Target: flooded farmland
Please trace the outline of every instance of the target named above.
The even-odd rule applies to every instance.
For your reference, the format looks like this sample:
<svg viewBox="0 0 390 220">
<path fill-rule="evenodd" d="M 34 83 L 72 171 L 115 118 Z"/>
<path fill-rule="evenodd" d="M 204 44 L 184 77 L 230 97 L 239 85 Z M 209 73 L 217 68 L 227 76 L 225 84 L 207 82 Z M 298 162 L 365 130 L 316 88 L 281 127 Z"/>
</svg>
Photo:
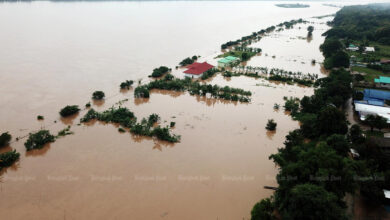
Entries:
<svg viewBox="0 0 390 220">
<path fill-rule="evenodd" d="M 0 219 L 249 219 L 252 206 L 259 200 L 272 194 L 265 186 L 275 186 L 276 166 L 267 158 L 283 145 L 285 134 L 299 125 L 283 109 L 273 110 L 274 103 L 282 105 L 284 96 L 302 97 L 314 93 L 312 88 L 273 82 L 243 76 L 226 78 L 218 74 L 207 82 L 211 84 L 226 85 L 252 91 L 251 102 L 247 104 L 191 95 L 186 92 L 152 91 L 149 99 L 134 99 L 133 89 L 120 92 L 119 84 L 126 80 L 146 82 L 153 69 L 164 64 L 173 69 L 173 76 L 182 77 L 182 69 L 174 69 L 183 58 L 200 54 L 200 60 L 216 65 L 216 56 L 220 54 L 221 44 L 281 22 L 302 18 L 311 23 L 298 24 L 292 29 L 272 33 L 252 45 L 263 49 L 262 53 L 248 61 L 246 65 L 278 68 L 322 75 L 320 62 L 324 59 L 318 49 L 323 40 L 321 34 L 329 28 L 325 23 L 332 17 L 318 19 L 312 17 L 336 13 L 338 8 L 323 6 L 321 2 L 310 3 L 311 8 L 291 9 L 275 7 L 274 2 L 191 2 L 67 2 L 0 3 L 0 27 L 3 33 L 0 37 L 0 94 L 0 132 L 8 131 L 15 137 L 9 147 L 1 148 L 2 152 L 14 149 L 21 153 L 20 159 L 15 165 L 2 171 L 0 178 Z M 80 119 L 86 112 L 85 108 L 75 117 L 62 119 L 57 112 L 66 105 L 84 105 L 90 101 L 94 109 L 102 111 L 127 98 L 122 105 L 134 112 L 139 119 L 154 113 L 161 115 L 161 125 L 168 125 L 172 121 L 176 123 L 172 131 L 181 136 L 181 141 L 174 144 L 120 132 L 117 125 L 98 122 L 79 124 Z M 74 134 L 61 138 L 39 150 L 26 152 L 23 144 L 29 132 L 45 128 L 55 133 L 69 125 Z M 107 96 L 104 102 L 92 102 L 90 98 L 94 90 L 103 90 Z M 266 132 L 265 125 L 271 117 L 278 123 L 276 132 Z M 315 26 L 312 39 L 305 39 L 308 25 Z M 39 122 L 36 115 L 42 115 L 46 118 Z M 313 66 L 311 59 L 318 61 Z"/>
</svg>

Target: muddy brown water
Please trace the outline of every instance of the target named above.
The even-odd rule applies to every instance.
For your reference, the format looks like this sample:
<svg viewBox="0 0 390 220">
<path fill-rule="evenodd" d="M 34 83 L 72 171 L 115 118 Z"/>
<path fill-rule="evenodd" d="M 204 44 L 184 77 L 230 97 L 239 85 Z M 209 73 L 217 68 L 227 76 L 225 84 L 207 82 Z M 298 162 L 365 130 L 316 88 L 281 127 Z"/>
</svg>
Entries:
<svg viewBox="0 0 390 220">
<path fill-rule="evenodd" d="M 64 3 L 35 2 L 31 3 L 0 3 L 0 27 L 4 34 L 0 35 L 0 101 L 0 131 L 8 131 L 15 137 L 23 137 L 31 131 L 46 128 L 55 133 L 69 125 L 74 134 L 61 138 L 39 150 L 26 152 L 23 145 L 25 137 L 0 151 L 15 149 L 22 154 L 16 165 L 2 171 L 0 178 L 0 219 L 248 219 L 253 205 L 259 200 L 272 194 L 271 190 L 264 189 L 263 185 L 276 186 L 275 176 L 278 168 L 267 158 L 283 145 L 285 135 L 299 125 L 282 110 L 274 111 L 274 103 L 282 104 L 284 95 L 300 97 L 313 94 L 313 89 L 245 77 L 222 78 L 221 74 L 207 81 L 212 84 L 227 85 L 250 90 L 253 94 L 251 103 L 245 104 L 189 95 L 188 93 L 153 90 L 150 99 L 133 99 L 133 91 L 119 90 L 119 83 L 128 79 L 145 81 L 153 68 L 163 64 L 173 68 L 183 58 L 199 53 L 203 59 L 215 64 L 220 44 L 284 21 L 334 13 L 337 8 L 323 6 L 319 3 L 312 3 L 311 9 L 282 9 L 268 2 L 86 2 Z M 119 132 L 117 125 L 94 122 L 78 125 L 86 110 L 71 118 L 61 119 L 57 112 L 67 104 L 84 106 L 89 101 L 96 110 L 102 111 L 125 99 L 123 105 L 132 110 L 139 119 L 153 113 L 161 115 L 161 125 L 168 125 L 172 121 L 176 122 L 173 132 L 181 136 L 181 142 L 173 144 Z M 320 65 L 312 66 L 310 62 L 302 63 L 291 61 L 291 57 L 322 60 L 318 48 L 326 19 L 311 19 L 320 30 L 314 31 L 313 39 L 309 41 L 296 38 L 306 32 L 304 27 L 277 33 L 288 35 L 295 39 L 271 37 L 257 43 L 270 55 L 255 57 L 247 64 L 274 67 L 321 74 Z M 103 90 L 108 98 L 103 102 L 93 103 L 89 98 L 94 90 Z M 276 132 L 266 132 L 265 125 L 271 117 L 278 123 Z M 174 75 L 182 77 L 181 69 L 172 71 Z M 36 120 L 37 115 L 44 115 L 45 121 Z M 267 64 L 273 54 L 277 57 Z"/>
</svg>

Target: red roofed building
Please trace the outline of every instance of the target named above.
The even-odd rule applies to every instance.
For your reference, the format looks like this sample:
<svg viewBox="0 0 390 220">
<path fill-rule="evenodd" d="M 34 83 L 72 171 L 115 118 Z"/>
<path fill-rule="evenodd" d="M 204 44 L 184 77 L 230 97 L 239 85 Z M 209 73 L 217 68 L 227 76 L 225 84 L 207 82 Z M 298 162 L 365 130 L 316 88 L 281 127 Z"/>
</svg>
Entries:
<svg viewBox="0 0 390 220">
<path fill-rule="evenodd" d="M 202 76 L 203 73 L 210 69 L 214 68 L 214 66 L 206 62 L 200 63 L 196 62 L 192 64 L 191 64 L 186 67 L 187 69 L 184 73 L 186 77 L 194 78 L 198 78 Z"/>
</svg>

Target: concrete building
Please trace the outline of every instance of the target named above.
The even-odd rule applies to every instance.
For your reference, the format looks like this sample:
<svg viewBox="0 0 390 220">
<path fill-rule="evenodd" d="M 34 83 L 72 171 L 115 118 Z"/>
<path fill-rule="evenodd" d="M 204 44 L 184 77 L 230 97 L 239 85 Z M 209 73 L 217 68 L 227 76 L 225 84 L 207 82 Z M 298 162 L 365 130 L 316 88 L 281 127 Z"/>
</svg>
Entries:
<svg viewBox="0 0 390 220">
<path fill-rule="evenodd" d="M 237 64 L 240 60 L 239 58 L 232 56 L 228 56 L 223 58 L 219 60 L 218 61 L 218 67 L 227 67 L 233 64 Z"/>
<path fill-rule="evenodd" d="M 187 69 L 184 73 L 185 77 L 194 78 L 198 78 L 202 76 L 204 72 L 205 72 L 213 68 L 214 68 L 214 66 L 206 62 L 200 63 L 196 62 L 192 64 L 191 64 L 186 67 Z"/>
</svg>

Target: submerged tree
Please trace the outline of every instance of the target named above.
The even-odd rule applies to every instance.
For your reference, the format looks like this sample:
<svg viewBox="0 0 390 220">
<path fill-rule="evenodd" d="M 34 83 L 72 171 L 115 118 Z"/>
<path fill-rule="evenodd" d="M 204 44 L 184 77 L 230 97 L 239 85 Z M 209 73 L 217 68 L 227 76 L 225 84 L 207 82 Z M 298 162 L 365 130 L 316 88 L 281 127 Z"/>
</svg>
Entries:
<svg viewBox="0 0 390 220">
<path fill-rule="evenodd" d="M 275 123 L 273 119 L 269 119 L 266 126 L 266 129 L 270 131 L 274 131 L 276 128 L 277 124 L 276 121 Z"/>
</svg>

